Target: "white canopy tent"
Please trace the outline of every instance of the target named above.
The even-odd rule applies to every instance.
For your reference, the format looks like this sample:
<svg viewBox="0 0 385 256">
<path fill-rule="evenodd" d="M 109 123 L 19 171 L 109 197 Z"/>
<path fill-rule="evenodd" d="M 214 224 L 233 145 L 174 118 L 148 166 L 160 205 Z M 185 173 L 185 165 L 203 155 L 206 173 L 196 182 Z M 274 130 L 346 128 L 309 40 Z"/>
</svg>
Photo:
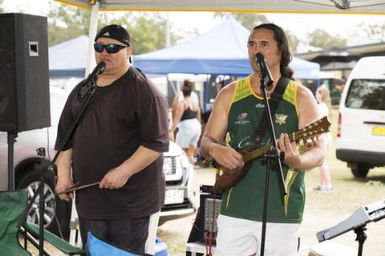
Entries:
<svg viewBox="0 0 385 256">
<path fill-rule="evenodd" d="M 91 9 L 93 3 L 100 3 L 100 10 L 104 11 L 125 10 L 158 11 L 210 11 L 233 12 L 258 12 L 262 13 L 271 12 L 316 13 L 334 13 L 338 12 L 345 13 L 352 13 L 385 14 L 385 0 L 196 0 L 192 1 L 184 0 L 98 0 L 55 0 L 57 1 L 87 9 Z"/>
</svg>

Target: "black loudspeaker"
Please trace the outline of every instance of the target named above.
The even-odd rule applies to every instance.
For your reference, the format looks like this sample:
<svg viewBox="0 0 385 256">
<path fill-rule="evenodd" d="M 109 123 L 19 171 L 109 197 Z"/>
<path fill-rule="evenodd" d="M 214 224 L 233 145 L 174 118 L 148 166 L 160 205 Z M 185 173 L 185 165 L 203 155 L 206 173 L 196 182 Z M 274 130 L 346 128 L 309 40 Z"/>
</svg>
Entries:
<svg viewBox="0 0 385 256">
<path fill-rule="evenodd" d="M 17 132 L 46 127 L 50 127 L 50 112 L 48 64 L 48 47 L 47 24 L 47 18 L 39 16 L 17 13 L 7 13 L 5 14 L 0 14 L 0 131 Z"/>
</svg>

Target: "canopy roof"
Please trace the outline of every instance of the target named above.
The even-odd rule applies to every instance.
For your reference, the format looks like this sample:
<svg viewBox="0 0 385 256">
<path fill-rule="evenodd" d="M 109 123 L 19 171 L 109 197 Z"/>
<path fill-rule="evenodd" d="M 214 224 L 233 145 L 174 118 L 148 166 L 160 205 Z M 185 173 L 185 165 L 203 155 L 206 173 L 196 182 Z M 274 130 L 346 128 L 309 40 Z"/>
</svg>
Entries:
<svg viewBox="0 0 385 256">
<path fill-rule="evenodd" d="M 372 14 L 385 14 L 385 1 L 381 0 L 194 0 L 192 1 L 186 0 L 100 0 L 55 0 L 57 1 L 87 9 L 91 9 L 91 3 L 98 1 L 100 4 L 100 11 L 127 10 L 160 11 L 210 11 L 245 12 L 257 12 L 264 13 L 269 12 L 314 13 L 349 13 Z"/>
</svg>

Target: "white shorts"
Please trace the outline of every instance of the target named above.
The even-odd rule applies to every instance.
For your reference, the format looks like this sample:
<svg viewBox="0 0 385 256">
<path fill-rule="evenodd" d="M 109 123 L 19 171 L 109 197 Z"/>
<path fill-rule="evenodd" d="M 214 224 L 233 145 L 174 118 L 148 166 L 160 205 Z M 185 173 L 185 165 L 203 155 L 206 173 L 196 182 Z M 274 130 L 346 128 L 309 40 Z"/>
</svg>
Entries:
<svg viewBox="0 0 385 256">
<path fill-rule="evenodd" d="M 195 118 L 193 119 L 189 119 L 181 121 L 178 127 L 178 131 L 176 135 L 176 139 L 175 142 L 182 148 L 190 148 L 188 147 L 193 146 L 197 147 L 197 144 L 200 137 L 201 131 L 201 125 L 199 121 Z"/>
<path fill-rule="evenodd" d="M 262 226 L 262 222 L 248 220 L 226 216 L 220 214 L 217 219 L 218 229 L 218 233 L 216 239 L 216 243 L 215 256 L 245 256 L 255 254 L 260 255 L 261 236 Z M 299 223 L 267 223 L 265 237 L 265 256 L 296 256 L 299 245 Z"/>
</svg>

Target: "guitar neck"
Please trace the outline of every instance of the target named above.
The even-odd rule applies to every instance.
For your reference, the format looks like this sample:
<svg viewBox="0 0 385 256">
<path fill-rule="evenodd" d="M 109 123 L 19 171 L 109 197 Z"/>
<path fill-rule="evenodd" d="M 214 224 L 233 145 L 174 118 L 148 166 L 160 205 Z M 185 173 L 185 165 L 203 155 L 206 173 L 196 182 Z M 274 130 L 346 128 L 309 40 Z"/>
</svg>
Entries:
<svg viewBox="0 0 385 256">
<path fill-rule="evenodd" d="M 289 134 L 289 138 L 291 142 L 295 142 L 297 143 L 301 141 L 304 141 L 308 139 L 313 138 L 318 135 L 325 133 L 329 131 L 330 123 L 327 118 L 328 117 L 324 117 L 320 119 L 293 133 Z"/>
<path fill-rule="evenodd" d="M 297 143 L 314 137 L 321 134 L 325 133 L 329 131 L 330 123 L 327 118 L 328 117 L 324 117 L 320 119 L 293 133 L 289 134 L 289 139 L 291 142 L 295 142 Z M 259 157 L 265 153 L 271 148 L 272 144 L 273 143 L 270 143 L 258 148 L 250 151 L 243 154 L 243 160 L 246 162 Z"/>
</svg>

